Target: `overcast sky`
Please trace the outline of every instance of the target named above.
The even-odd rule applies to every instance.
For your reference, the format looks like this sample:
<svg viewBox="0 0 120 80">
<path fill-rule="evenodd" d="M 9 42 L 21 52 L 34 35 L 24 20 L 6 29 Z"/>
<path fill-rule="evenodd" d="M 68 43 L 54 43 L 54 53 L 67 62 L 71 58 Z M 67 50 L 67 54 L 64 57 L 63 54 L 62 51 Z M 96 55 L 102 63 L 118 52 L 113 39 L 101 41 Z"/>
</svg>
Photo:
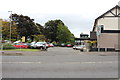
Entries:
<svg viewBox="0 0 120 80">
<path fill-rule="evenodd" d="M 72 33 L 77 37 L 79 37 L 80 33 L 82 33 L 89 34 L 92 29 L 94 22 L 94 21 L 96 18 L 104 13 L 118 4 L 119 0 L 4 0 L 0 1 L 0 18 L 7 19 L 9 19 L 8 18 L 10 14 L 8 11 L 12 11 L 12 13 L 22 14 L 23 15 L 28 16 L 33 19 L 35 19 L 35 22 L 39 23 L 44 26 L 44 25 L 47 21 L 52 20 L 58 19 L 62 20 Z"/>
</svg>

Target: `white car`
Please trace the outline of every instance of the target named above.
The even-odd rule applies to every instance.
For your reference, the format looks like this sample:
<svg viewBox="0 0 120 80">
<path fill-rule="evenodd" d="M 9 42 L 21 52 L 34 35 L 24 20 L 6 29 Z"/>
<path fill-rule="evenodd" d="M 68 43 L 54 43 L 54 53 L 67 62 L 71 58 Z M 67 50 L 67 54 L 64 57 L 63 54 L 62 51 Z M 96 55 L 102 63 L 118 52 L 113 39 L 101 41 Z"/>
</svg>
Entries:
<svg viewBox="0 0 120 80">
<path fill-rule="evenodd" d="M 77 50 L 81 50 L 82 51 L 87 48 L 86 47 L 85 45 L 75 45 L 74 44 L 73 49 Z"/>
<path fill-rule="evenodd" d="M 51 43 L 50 42 L 50 47 L 54 47 L 55 46 Z"/>
<path fill-rule="evenodd" d="M 45 47 L 48 48 L 48 46 L 46 42 L 37 42 L 36 44 L 35 42 L 34 48 L 37 48 L 44 49 Z"/>
<path fill-rule="evenodd" d="M 14 44 L 21 43 L 21 41 L 19 40 L 14 42 L 12 43 Z"/>
<path fill-rule="evenodd" d="M 30 43 L 32 44 L 31 45 L 30 44 L 31 48 L 36 48 L 35 44 L 37 43 L 34 41 Z"/>
</svg>

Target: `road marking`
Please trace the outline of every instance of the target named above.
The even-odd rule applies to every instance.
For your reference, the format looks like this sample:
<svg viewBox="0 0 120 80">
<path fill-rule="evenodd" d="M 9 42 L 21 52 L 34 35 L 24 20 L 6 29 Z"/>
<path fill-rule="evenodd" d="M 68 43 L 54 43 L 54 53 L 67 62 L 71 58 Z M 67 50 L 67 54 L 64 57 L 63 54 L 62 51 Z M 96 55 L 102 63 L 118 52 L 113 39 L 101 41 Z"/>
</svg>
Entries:
<svg viewBox="0 0 120 80">
<path fill-rule="evenodd" d="M 102 64 L 107 63 L 118 63 L 118 61 L 105 61 L 103 62 L 61 62 L 55 63 L 53 62 L 51 63 L 58 64 L 63 64 L 61 63 L 66 64 L 95 64 L 98 63 L 100 64 L 104 63 Z M 46 63 L 50 64 L 51 62 L 42 62 L 44 63 L 40 62 L 0 62 L 0 63 L 7 64 L 13 64 L 11 63 L 16 64 L 48 64 Z"/>
<path fill-rule="evenodd" d="M 103 61 L 99 62 L 69 62 L 67 63 L 76 64 L 93 64 L 100 63 L 98 64 L 105 63 L 118 63 L 118 61 L 106 61 L 102 62 Z"/>
<path fill-rule="evenodd" d="M 8 63 L 12 64 L 10 63 L 21 64 L 33 64 L 34 63 L 41 64 L 41 62 L 2 62 L 3 63 L 4 63 L 8 64 L 6 63 L 10 64 Z M 1 63 L 1 62 L 0 62 L 0 63 Z"/>
</svg>

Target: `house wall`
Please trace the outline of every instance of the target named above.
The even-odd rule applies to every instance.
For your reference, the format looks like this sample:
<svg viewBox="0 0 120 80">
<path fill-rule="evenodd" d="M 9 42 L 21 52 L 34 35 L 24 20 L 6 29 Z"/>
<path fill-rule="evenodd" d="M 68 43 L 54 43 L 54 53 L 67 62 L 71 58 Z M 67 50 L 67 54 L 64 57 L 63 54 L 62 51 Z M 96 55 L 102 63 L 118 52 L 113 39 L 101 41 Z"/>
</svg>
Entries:
<svg viewBox="0 0 120 80">
<path fill-rule="evenodd" d="M 120 43 L 119 37 L 120 39 L 120 33 L 102 33 L 98 38 L 99 49 L 100 48 L 116 48 L 117 49 L 119 45 L 119 49 L 120 47 L 119 43 Z M 98 47 L 98 46 L 97 45 L 97 47 Z"/>
<path fill-rule="evenodd" d="M 104 30 L 120 30 L 120 28 L 118 28 L 118 22 L 119 18 L 117 17 L 107 17 L 99 19 L 97 25 L 104 25 Z"/>
</svg>

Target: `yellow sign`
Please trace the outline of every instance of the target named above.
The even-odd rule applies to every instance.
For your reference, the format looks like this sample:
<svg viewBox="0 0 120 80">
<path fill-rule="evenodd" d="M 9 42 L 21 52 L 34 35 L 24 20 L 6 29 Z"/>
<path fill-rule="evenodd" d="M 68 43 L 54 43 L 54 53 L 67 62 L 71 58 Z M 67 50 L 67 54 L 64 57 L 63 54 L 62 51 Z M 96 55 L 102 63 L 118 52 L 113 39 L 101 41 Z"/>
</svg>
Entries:
<svg viewBox="0 0 120 80">
<path fill-rule="evenodd" d="M 22 36 L 22 42 L 25 42 L 25 36 Z"/>
</svg>

